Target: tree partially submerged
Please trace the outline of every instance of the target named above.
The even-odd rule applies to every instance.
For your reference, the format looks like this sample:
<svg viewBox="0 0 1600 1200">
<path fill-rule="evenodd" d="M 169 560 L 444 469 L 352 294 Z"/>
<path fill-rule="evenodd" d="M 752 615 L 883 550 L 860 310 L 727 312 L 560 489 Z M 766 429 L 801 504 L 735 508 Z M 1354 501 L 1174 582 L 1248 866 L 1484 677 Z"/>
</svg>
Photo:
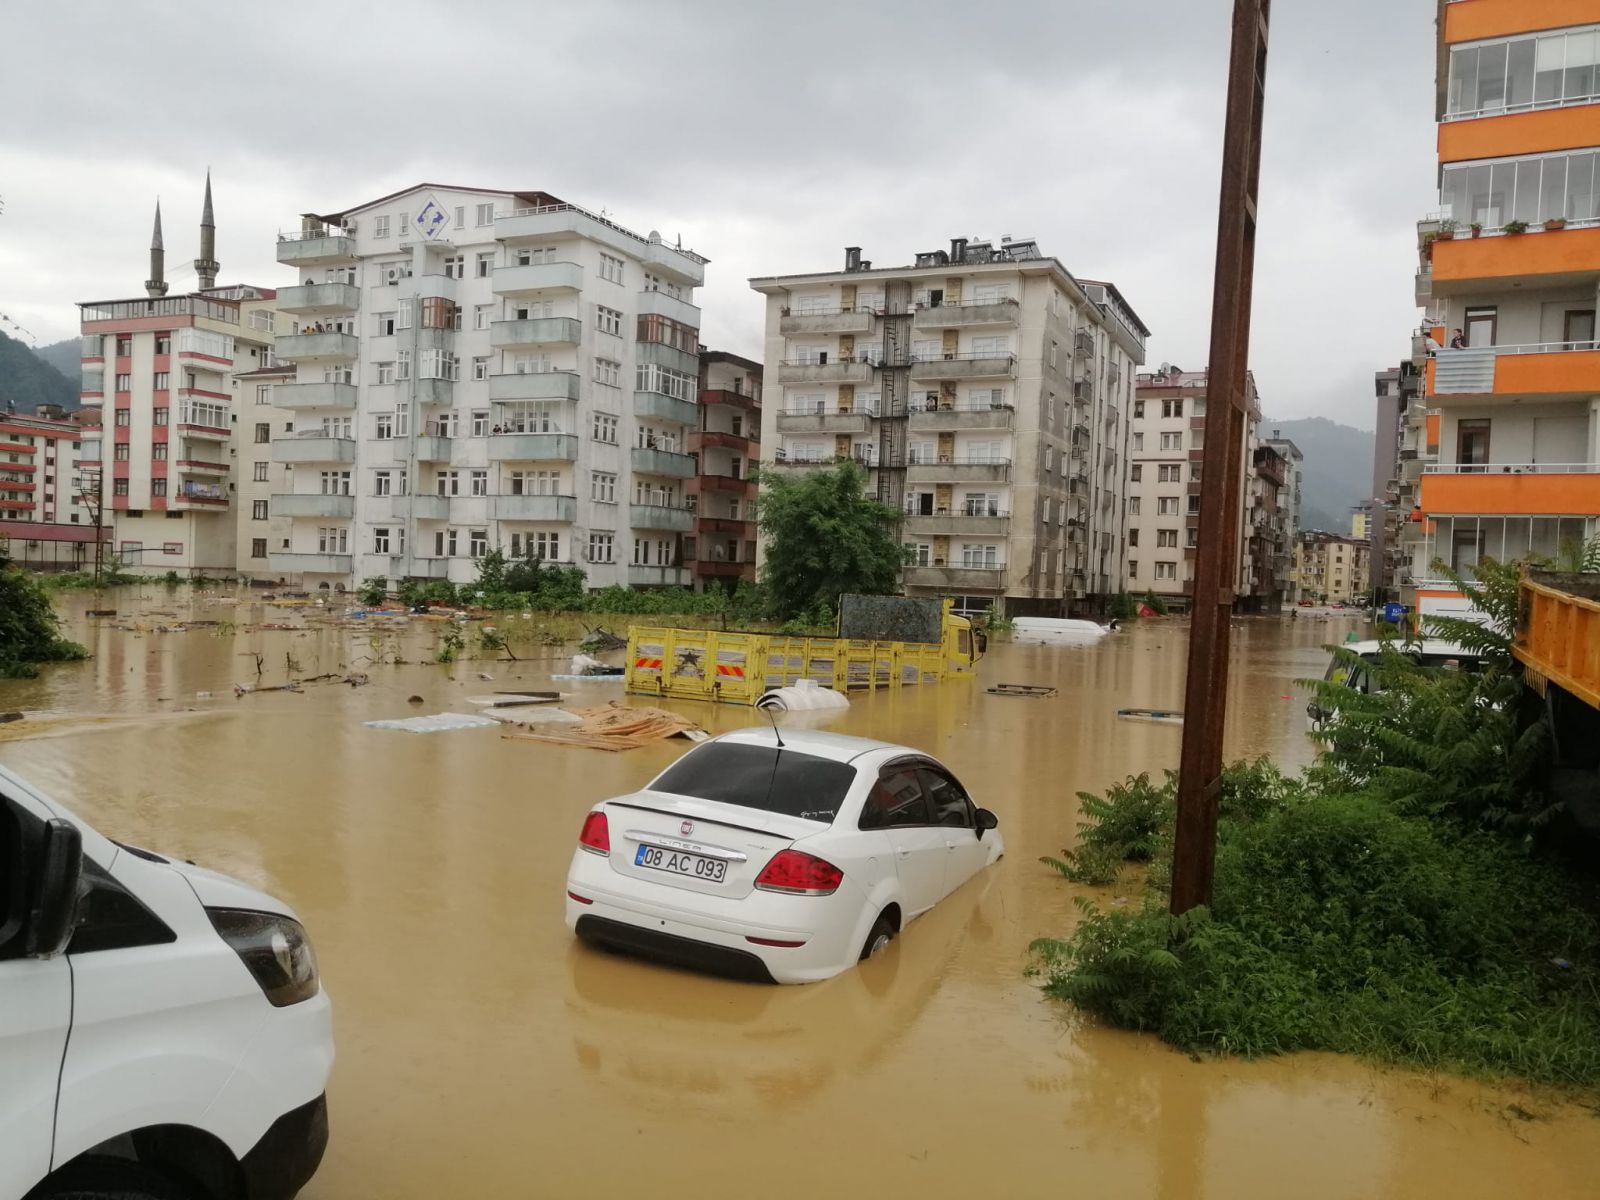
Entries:
<svg viewBox="0 0 1600 1200">
<path fill-rule="evenodd" d="M 834 610 L 843 593 L 888 594 L 898 590 L 904 555 L 896 533 L 901 513 L 865 495 L 866 472 L 854 462 L 844 461 L 833 467 L 799 474 L 770 469 L 762 474 L 758 518 L 766 543 L 763 580 L 778 616 L 785 618 Z"/>
<path fill-rule="evenodd" d="M 59 622 L 46 593 L 34 575 L 11 565 L 8 558 L 0 556 L 0 677 L 31 678 L 38 674 L 38 663 L 81 660 L 88 655 L 83 647 L 59 636 Z"/>
</svg>

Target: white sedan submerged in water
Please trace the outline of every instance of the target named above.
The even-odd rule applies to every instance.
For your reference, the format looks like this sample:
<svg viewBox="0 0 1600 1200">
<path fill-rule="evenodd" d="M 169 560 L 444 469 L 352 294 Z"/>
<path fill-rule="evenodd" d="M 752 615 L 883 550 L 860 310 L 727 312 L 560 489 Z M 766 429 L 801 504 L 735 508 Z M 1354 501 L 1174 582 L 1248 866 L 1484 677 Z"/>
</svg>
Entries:
<svg viewBox="0 0 1600 1200">
<path fill-rule="evenodd" d="M 930 757 L 907 747 L 816 731 L 749 729 L 708 741 L 690 751 L 639 792 L 605 801 L 587 813 L 569 872 L 565 919 L 579 937 L 592 944 L 746 978 L 792 984 L 826 979 L 881 950 L 905 925 L 1004 854 L 995 814 L 976 806 L 951 772 Z"/>
</svg>

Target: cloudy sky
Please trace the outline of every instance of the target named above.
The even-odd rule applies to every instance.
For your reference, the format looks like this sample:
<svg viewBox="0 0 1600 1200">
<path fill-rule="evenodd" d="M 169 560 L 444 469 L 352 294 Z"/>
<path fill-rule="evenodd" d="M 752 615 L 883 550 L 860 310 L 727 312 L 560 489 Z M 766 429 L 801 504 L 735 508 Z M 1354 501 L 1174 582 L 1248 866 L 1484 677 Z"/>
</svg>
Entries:
<svg viewBox="0 0 1600 1200">
<path fill-rule="evenodd" d="M 152 203 L 163 198 L 169 282 L 191 287 L 204 169 L 213 169 L 222 282 L 288 283 L 292 274 L 274 263 L 274 236 L 304 211 L 337 211 L 420 181 L 547 191 L 708 255 L 703 337 L 708 345 L 758 356 L 762 306 L 747 277 L 840 267 L 847 243 L 884 267 L 952 238 L 1034 237 L 1076 275 L 1114 280 L 1153 332 L 1149 361 L 1205 366 L 1230 5 L 1224 0 L 877 0 L 587 0 L 582 4 L 469 0 L 285 6 L 81 0 L 9 7 L 0 91 L 0 313 L 44 344 L 77 333 L 75 301 L 142 294 Z M 1437 206 L 1432 156 L 1433 4 L 1422 0 L 1348 0 L 1336 6 L 1280 2 L 1273 18 L 1251 360 L 1270 416 L 1322 415 L 1370 429 L 1373 370 L 1399 361 L 1418 316 L 1411 298 L 1416 218 Z"/>
</svg>

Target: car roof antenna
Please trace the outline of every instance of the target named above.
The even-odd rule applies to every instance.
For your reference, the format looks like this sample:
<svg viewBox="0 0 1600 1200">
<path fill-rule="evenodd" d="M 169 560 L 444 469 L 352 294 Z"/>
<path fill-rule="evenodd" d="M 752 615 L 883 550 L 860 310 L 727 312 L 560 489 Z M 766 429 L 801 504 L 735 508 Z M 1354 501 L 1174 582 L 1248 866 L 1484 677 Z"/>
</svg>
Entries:
<svg viewBox="0 0 1600 1200">
<path fill-rule="evenodd" d="M 786 748 L 781 737 L 775 715 L 775 707 L 764 707 L 762 709 L 768 716 L 773 728 L 777 745 L 780 750 Z"/>
</svg>

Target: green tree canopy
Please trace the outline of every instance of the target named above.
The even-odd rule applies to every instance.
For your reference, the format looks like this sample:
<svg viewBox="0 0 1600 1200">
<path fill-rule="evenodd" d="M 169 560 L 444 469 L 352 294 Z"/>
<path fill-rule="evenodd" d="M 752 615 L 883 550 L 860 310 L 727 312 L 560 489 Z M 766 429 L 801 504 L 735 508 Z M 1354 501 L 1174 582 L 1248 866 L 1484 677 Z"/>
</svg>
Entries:
<svg viewBox="0 0 1600 1200">
<path fill-rule="evenodd" d="M 800 473 L 771 470 L 763 472 L 757 518 L 767 543 L 763 579 L 779 616 L 789 618 L 821 608 L 836 609 L 841 593 L 888 594 L 897 591 L 904 557 L 896 532 L 902 514 L 865 495 L 866 472 L 854 462 L 845 461 L 831 468 Z"/>
<path fill-rule="evenodd" d="M 59 637 L 59 621 L 44 590 L 30 573 L 10 565 L 4 545 L 0 543 L 0 677 L 25 678 L 37 675 L 37 663 L 80 659 L 86 656 L 85 648 Z"/>
</svg>

